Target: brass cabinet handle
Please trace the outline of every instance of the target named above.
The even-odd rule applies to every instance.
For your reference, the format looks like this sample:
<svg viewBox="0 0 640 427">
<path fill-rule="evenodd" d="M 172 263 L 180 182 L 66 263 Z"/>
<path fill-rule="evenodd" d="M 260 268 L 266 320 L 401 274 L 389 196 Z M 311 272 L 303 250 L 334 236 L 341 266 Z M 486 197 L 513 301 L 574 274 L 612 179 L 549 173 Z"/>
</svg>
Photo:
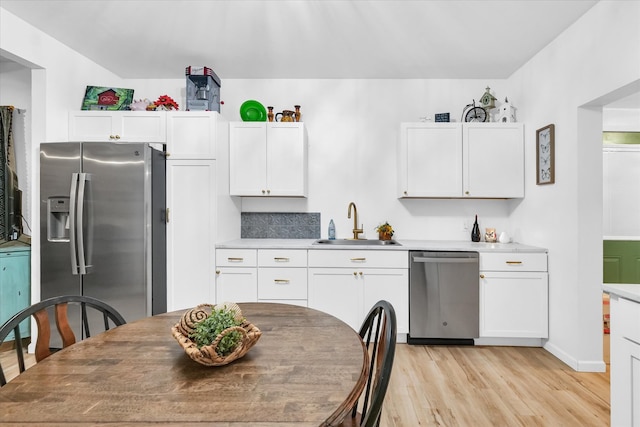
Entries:
<svg viewBox="0 0 640 427">
<path fill-rule="evenodd" d="M 506 261 L 506 264 L 511 265 L 518 265 L 522 264 L 522 261 Z"/>
<path fill-rule="evenodd" d="M 274 283 L 279 284 L 289 284 L 290 282 L 290 280 L 286 279 L 274 279 Z"/>
<path fill-rule="evenodd" d="M 357 276 L 357 272 L 354 271 L 353 274 L 355 276 Z"/>
<path fill-rule="evenodd" d="M 289 262 L 290 260 L 290 258 L 286 257 L 274 257 L 274 261 L 279 262 Z"/>
<path fill-rule="evenodd" d="M 403 193 L 405 196 L 408 195 L 408 191 L 404 191 Z"/>
<path fill-rule="evenodd" d="M 243 257 L 228 257 L 228 261 L 231 262 L 242 262 L 244 260 Z"/>
<path fill-rule="evenodd" d="M 166 208 L 165 214 L 165 218 L 167 225 L 169 222 L 169 220 L 170 208 Z"/>
<path fill-rule="evenodd" d="M 360 273 L 359 271 L 359 275 L 362 276 L 363 274 L 362 270 Z"/>
<path fill-rule="evenodd" d="M 480 278 L 484 279 L 485 277 L 485 275 L 484 274 L 480 274 Z"/>
<path fill-rule="evenodd" d="M 219 275 L 221 271 L 218 269 L 216 269 L 215 273 Z"/>
<path fill-rule="evenodd" d="M 355 258 L 351 258 L 352 263 L 353 262 L 360 261 L 366 261 L 366 257 L 353 257 Z"/>
</svg>

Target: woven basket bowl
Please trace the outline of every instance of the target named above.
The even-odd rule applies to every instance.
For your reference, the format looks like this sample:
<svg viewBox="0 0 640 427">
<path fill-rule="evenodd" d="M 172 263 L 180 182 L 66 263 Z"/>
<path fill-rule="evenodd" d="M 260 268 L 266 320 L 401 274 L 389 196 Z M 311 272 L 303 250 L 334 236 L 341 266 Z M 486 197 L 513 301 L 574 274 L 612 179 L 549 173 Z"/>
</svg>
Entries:
<svg viewBox="0 0 640 427">
<path fill-rule="evenodd" d="M 235 310 L 236 314 L 236 319 L 243 319 L 242 314 L 238 306 L 233 303 L 225 303 L 214 306 L 209 304 L 202 304 L 184 313 L 180 321 L 172 327 L 172 334 L 190 358 L 199 363 L 206 366 L 220 366 L 228 364 L 244 356 L 255 344 L 261 336 L 261 331 L 254 325 L 247 321 L 240 326 L 236 326 L 228 328 L 221 332 L 210 345 L 198 348 L 197 344 L 192 341 L 189 336 L 198 322 L 203 320 L 210 315 L 212 309 L 219 309 L 224 307 Z M 241 333 L 242 337 L 240 341 L 232 352 L 224 356 L 220 356 L 216 351 L 217 346 L 220 340 L 231 331 L 237 331 Z"/>
</svg>

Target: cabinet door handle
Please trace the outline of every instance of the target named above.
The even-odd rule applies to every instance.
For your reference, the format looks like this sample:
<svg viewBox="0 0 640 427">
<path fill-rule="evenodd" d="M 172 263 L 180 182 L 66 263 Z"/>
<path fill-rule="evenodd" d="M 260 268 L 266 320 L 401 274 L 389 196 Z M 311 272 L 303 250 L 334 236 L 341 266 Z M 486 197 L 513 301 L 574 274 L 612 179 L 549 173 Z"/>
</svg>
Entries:
<svg viewBox="0 0 640 427">
<path fill-rule="evenodd" d="M 274 261 L 277 262 L 289 262 L 290 260 L 290 258 L 286 257 L 274 257 Z"/>
<path fill-rule="evenodd" d="M 522 261 L 506 261 L 506 264 L 511 265 L 518 265 L 522 264 Z"/>
<path fill-rule="evenodd" d="M 483 279 L 485 278 L 485 275 L 484 274 L 480 274 L 480 278 Z"/>
<path fill-rule="evenodd" d="M 244 260 L 243 257 L 228 257 L 228 261 L 231 262 L 242 262 Z"/>
<path fill-rule="evenodd" d="M 277 284 L 289 284 L 290 282 L 290 280 L 286 279 L 274 279 L 274 283 Z"/>
<path fill-rule="evenodd" d="M 218 268 L 215 272 L 218 276 L 221 272 Z"/>
<path fill-rule="evenodd" d="M 350 261 L 355 262 L 361 262 L 366 261 L 366 257 L 355 257 L 350 259 L 352 260 Z"/>
</svg>

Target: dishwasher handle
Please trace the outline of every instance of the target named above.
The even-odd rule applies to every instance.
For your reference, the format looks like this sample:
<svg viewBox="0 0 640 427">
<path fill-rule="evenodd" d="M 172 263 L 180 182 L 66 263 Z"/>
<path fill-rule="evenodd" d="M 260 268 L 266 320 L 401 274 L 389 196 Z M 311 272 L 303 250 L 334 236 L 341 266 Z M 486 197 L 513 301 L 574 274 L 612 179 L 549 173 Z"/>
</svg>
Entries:
<svg viewBox="0 0 640 427">
<path fill-rule="evenodd" d="M 449 257 L 450 258 L 428 257 L 424 257 L 414 256 L 411 261 L 418 263 L 478 263 L 478 257 L 459 258 Z"/>
</svg>

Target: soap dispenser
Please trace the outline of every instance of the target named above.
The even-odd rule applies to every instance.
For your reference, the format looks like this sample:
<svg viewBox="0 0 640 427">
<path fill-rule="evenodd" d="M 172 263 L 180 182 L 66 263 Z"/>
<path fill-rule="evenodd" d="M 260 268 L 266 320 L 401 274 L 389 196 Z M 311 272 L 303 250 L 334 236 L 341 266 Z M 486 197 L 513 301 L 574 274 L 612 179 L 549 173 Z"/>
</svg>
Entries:
<svg viewBox="0 0 640 427">
<path fill-rule="evenodd" d="M 329 240 L 335 240 L 336 236 L 335 235 L 335 225 L 333 219 L 331 219 L 329 224 L 328 231 L 328 236 Z"/>
</svg>

